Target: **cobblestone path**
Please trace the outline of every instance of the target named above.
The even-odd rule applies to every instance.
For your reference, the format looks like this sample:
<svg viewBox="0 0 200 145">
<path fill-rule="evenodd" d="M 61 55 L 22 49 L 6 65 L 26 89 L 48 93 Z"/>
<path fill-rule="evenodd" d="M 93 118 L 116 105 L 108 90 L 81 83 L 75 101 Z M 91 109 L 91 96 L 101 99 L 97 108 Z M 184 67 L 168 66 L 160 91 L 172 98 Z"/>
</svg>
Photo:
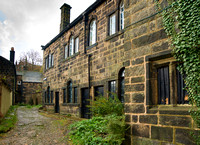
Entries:
<svg viewBox="0 0 200 145">
<path fill-rule="evenodd" d="M 64 136 L 67 134 L 66 126 L 72 122 L 73 122 L 73 119 L 60 119 L 60 116 L 56 115 L 58 116 L 52 114 L 42 113 L 44 115 L 42 115 L 38 112 L 38 108 L 19 107 L 17 110 L 18 121 L 15 128 L 6 134 L 1 137 L 0 138 L 0 145 L 61 145 L 70 144 L 66 142 L 69 140 Z"/>
</svg>

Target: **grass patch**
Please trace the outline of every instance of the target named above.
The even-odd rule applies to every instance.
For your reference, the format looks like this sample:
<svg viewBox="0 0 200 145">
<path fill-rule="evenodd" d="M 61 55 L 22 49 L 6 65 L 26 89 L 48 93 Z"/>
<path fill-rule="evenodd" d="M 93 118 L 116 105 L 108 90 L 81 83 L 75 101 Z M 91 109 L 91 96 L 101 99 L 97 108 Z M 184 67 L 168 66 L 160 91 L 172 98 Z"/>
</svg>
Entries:
<svg viewBox="0 0 200 145">
<path fill-rule="evenodd" d="M 38 108 L 42 107 L 42 105 L 33 105 L 21 103 L 20 103 L 15 106 L 25 106 L 25 107 L 30 109 L 35 107 Z"/>
<path fill-rule="evenodd" d="M 3 117 L 0 121 L 0 133 L 5 133 L 12 129 L 13 128 L 14 128 L 17 121 L 16 111 L 18 106 L 11 106 L 8 111 L 4 118 Z"/>
</svg>

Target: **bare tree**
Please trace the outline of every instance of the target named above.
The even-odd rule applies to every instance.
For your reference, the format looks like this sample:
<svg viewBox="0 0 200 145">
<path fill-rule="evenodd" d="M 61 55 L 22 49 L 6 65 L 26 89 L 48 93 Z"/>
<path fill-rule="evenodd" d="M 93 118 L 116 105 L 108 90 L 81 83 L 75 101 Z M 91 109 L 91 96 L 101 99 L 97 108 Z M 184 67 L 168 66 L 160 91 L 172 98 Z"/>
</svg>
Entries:
<svg viewBox="0 0 200 145">
<path fill-rule="evenodd" d="M 42 58 L 39 52 L 32 49 L 26 52 L 21 53 L 20 57 L 20 61 L 31 63 L 33 65 L 42 65 Z"/>
</svg>

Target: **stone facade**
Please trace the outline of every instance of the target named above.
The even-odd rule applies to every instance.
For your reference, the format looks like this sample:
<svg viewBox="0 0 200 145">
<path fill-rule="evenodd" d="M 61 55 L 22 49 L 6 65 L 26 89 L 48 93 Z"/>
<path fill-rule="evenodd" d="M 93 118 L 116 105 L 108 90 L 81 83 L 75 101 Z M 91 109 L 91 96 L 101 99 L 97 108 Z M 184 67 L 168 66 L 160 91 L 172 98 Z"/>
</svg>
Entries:
<svg viewBox="0 0 200 145">
<path fill-rule="evenodd" d="M 50 110 L 67 114 L 72 114 L 83 118 L 85 98 L 86 89 L 89 88 L 89 98 L 93 100 L 95 99 L 96 90 L 103 90 L 104 96 L 108 96 L 109 86 L 110 81 L 115 81 L 116 93 L 122 97 L 121 91 L 122 87 L 122 73 L 125 69 L 124 82 L 124 101 L 126 120 L 128 126 L 126 143 L 131 144 L 195 144 L 189 135 L 189 131 L 199 132 L 190 116 L 188 112 L 190 105 L 186 104 L 178 104 L 177 99 L 178 91 L 176 91 L 178 84 L 175 80 L 177 79 L 176 71 L 175 67 L 177 63 L 171 54 L 166 33 L 163 29 L 162 24 L 162 20 L 160 16 L 156 11 L 156 6 L 154 0 L 124 0 L 124 29 L 119 29 L 119 17 L 121 1 L 117 0 L 98 0 L 47 44 L 43 46 L 44 54 L 43 66 L 46 66 L 48 58 L 53 55 L 53 64 L 49 67 L 44 67 L 43 96 L 44 105 Z M 158 70 L 164 66 L 167 66 L 168 70 L 170 96 L 159 103 Z M 79 37 L 79 51 L 71 56 L 65 58 L 65 47 L 70 45 L 70 36 Z M 96 43 L 89 45 L 90 37 L 90 25 L 93 20 L 96 20 Z M 110 36 L 110 18 L 114 13 L 116 16 L 116 32 Z M 70 95 L 67 94 L 72 91 L 72 102 L 65 101 L 63 95 L 68 100 Z M 161 1 L 163 7 L 167 6 L 166 1 Z M 75 95 L 78 98 L 76 103 Z M 164 101 L 165 105 L 161 105 Z"/>
<path fill-rule="evenodd" d="M 42 74 L 40 72 L 30 71 L 17 71 L 17 90 L 16 101 L 17 103 L 21 103 L 35 105 L 42 104 Z"/>
</svg>

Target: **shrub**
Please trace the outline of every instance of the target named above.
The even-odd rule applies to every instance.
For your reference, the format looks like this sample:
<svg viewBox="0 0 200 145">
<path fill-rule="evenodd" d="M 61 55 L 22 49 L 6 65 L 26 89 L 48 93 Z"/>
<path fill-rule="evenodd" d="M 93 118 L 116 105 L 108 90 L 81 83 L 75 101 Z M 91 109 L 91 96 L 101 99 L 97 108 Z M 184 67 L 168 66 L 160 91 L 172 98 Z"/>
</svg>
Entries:
<svg viewBox="0 0 200 145">
<path fill-rule="evenodd" d="M 110 116 L 102 117 L 94 117 L 91 119 L 80 121 L 70 125 L 70 130 L 69 136 L 73 143 L 74 144 L 86 144 L 91 145 L 104 144 L 111 145 L 109 144 L 116 145 L 121 144 L 124 139 L 125 126 L 124 117 L 120 116 L 112 115 L 108 115 Z"/>
<path fill-rule="evenodd" d="M 87 107 L 90 107 L 91 114 L 94 116 L 104 116 L 112 114 L 117 114 L 115 115 L 120 116 L 124 114 L 124 107 L 122 103 L 120 101 L 115 93 L 112 93 L 112 94 L 114 97 L 114 99 L 113 99 L 109 97 L 109 98 L 102 96 L 101 95 L 96 98 L 97 99 L 89 104 L 92 104 Z"/>
<path fill-rule="evenodd" d="M 70 125 L 70 130 L 69 136 L 73 143 L 74 144 L 83 145 L 81 144 L 94 145 L 100 144 L 109 145 L 118 145 L 122 143 L 124 139 L 126 127 L 125 129 L 125 118 L 123 114 L 124 112 L 123 105 L 118 98 L 116 94 L 113 94 L 114 98 L 114 99 L 101 96 L 97 97 L 95 101 L 91 102 L 90 109 L 93 116 L 93 118 L 91 119 L 80 121 Z"/>
</svg>

